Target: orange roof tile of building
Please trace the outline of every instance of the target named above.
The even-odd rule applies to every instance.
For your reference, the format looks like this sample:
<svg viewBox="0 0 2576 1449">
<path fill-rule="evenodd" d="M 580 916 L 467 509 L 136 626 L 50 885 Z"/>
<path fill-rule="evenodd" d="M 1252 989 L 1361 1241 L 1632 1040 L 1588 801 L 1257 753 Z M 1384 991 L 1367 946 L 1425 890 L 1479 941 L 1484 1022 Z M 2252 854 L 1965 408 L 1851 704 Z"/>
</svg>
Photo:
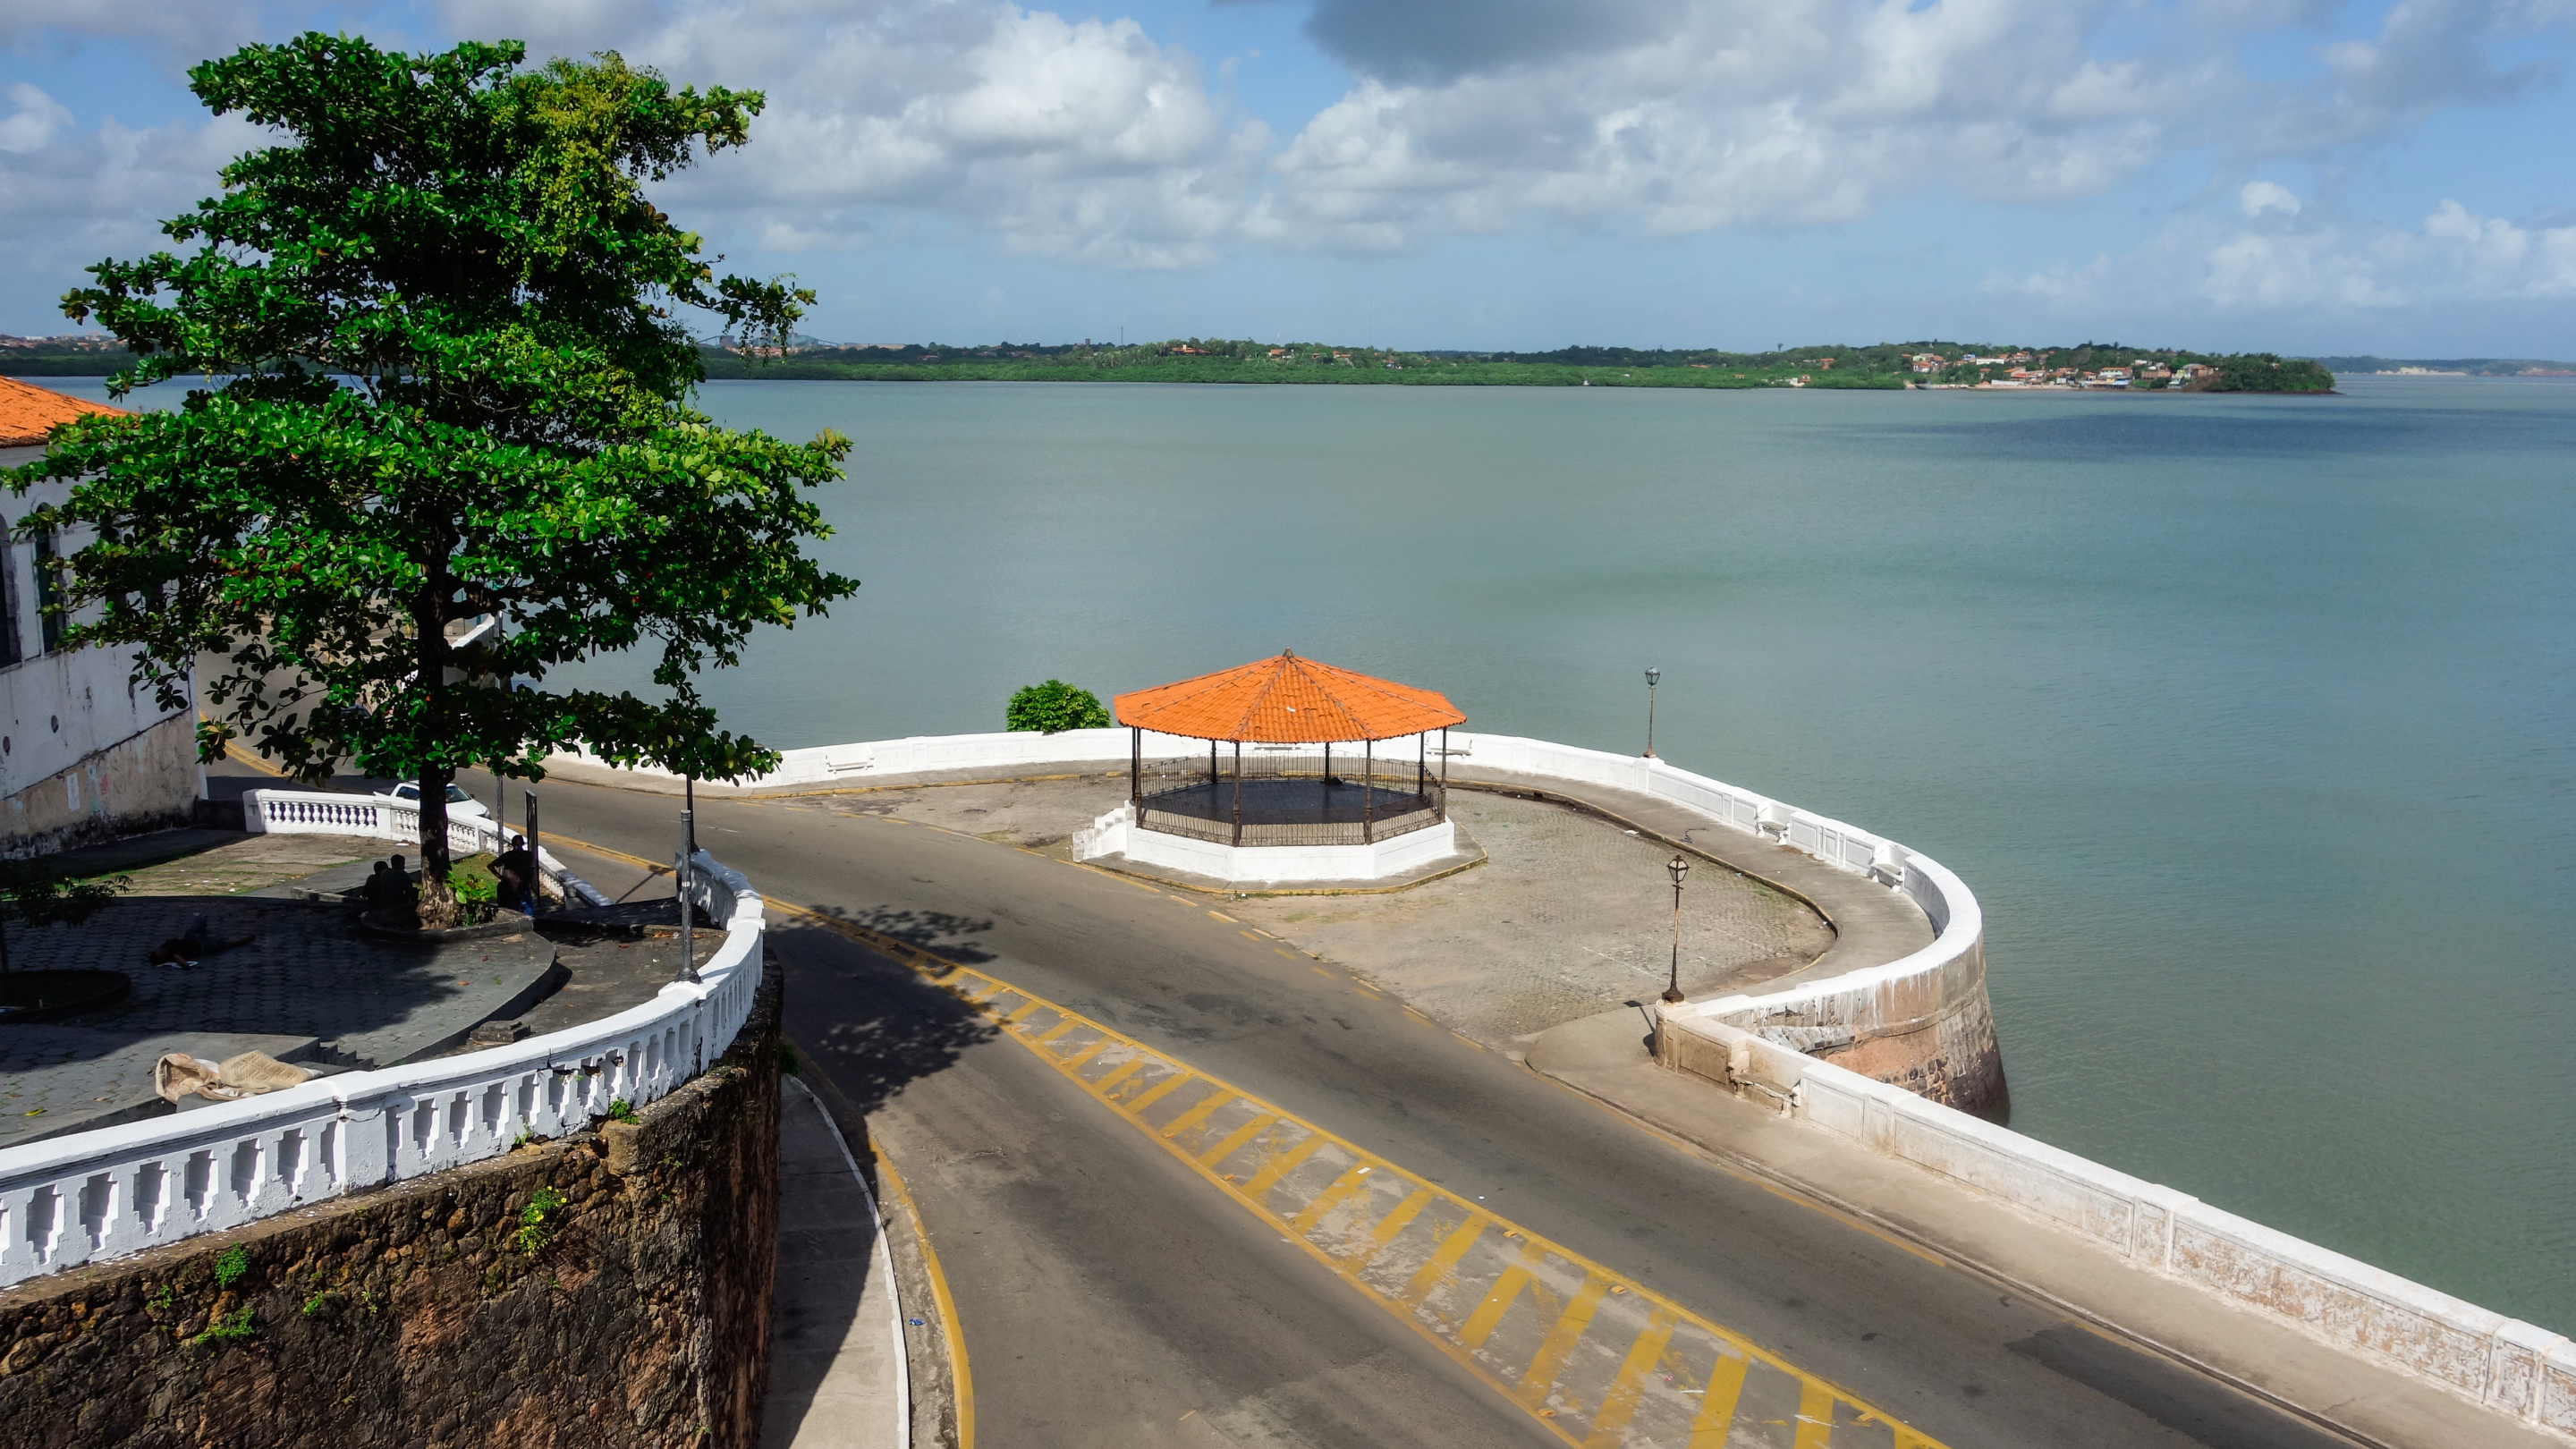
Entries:
<svg viewBox="0 0 2576 1449">
<path fill-rule="evenodd" d="M 1314 743 L 1387 739 L 1464 723 L 1465 716 L 1441 694 L 1340 669 L 1282 651 L 1281 655 L 1223 671 L 1114 697 L 1118 724 L 1192 738 L 1260 743 Z"/>
<path fill-rule="evenodd" d="M 125 410 L 97 404 L 7 378 L 0 378 L 0 447 L 42 445 L 52 427 L 87 415 L 124 415 Z"/>
</svg>

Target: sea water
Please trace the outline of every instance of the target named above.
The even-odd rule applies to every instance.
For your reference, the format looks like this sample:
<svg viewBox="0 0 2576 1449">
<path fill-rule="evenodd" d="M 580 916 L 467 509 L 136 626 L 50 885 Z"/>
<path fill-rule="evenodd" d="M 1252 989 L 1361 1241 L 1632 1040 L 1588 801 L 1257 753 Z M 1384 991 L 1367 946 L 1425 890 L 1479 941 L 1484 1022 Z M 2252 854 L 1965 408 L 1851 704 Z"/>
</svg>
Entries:
<svg viewBox="0 0 2576 1449">
<path fill-rule="evenodd" d="M 1654 748 L 1675 763 L 1888 834 L 1956 869 L 1986 907 L 1990 981 L 2017 1130 L 2501 1311 L 2569 1332 L 2576 1322 L 2576 385 L 2541 380 L 2357 379 L 2335 397 L 748 382 L 709 385 L 702 404 L 723 422 L 802 439 L 828 426 L 855 440 L 845 479 L 821 494 L 837 534 L 818 551 L 865 586 L 826 618 L 758 636 L 743 667 L 705 682 L 726 723 L 779 747 L 997 728 L 1012 689 L 1054 676 L 1109 694 L 1295 650 L 1449 694 L 1476 728 L 1632 753 L 1646 745 L 1646 667 L 1660 667 Z M 588 683 L 642 684 L 643 662 L 587 668 Z"/>
</svg>

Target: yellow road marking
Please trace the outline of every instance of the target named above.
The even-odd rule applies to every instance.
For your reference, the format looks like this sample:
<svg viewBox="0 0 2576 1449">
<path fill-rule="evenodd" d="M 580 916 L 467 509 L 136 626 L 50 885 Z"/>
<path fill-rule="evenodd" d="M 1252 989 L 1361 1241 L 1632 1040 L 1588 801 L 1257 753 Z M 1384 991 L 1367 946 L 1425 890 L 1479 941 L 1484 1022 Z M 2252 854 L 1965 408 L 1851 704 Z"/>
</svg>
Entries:
<svg viewBox="0 0 2576 1449">
<path fill-rule="evenodd" d="M 1163 1137 L 1173 1138 L 1198 1126 L 1217 1111 L 1236 1100 L 1235 1093 L 1219 1090 L 1164 1126 Z"/>
<path fill-rule="evenodd" d="M 1276 953 L 1293 960 L 1298 958 L 1298 953 L 1279 947 L 1273 947 Z M 1313 967 L 1318 973 L 1329 977 L 1331 973 L 1320 967 Z"/>
<path fill-rule="evenodd" d="M 1826 1449 L 1833 1422 L 1832 1395 L 1812 1382 L 1802 1383 L 1792 1449 Z"/>
<path fill-rule="evenodd" d="M 1081 1023 L 1069 1018 L 1059 1022 L 1036 1039 L 1037 1045 L 1048 1045 L 1075 1029 Z"/>
<path fill-rule="evenodd" d="M 1252 931 L 1247 929 L 1237 932 L 1248 939 L 1253 939 L 1257 940 L 1260 938 Z"/>
<path fill-rule="evenodd" d="M 1533 1408 L 1546 1400 L 1551 1386 L 1562 1371 L 1610 1287 L 1610 1281 L 1596 1274 L 1589 1276 L 1553 1326 L 1534 1357 L 1519 1387 L 1519 1395 Z M 1830 1413 L 1830 1394 L 1826 1395 Z"/>
<path fill-rule="evenodd" d="M 1694 1423 L 1688 1449 L 1723 1449 L 1749 1367 L 1749 1360 L 1738 1355 L 1722 1353 L 1707 1384 L 1700 1411 Z"/>
<path fill-rule="evenodd" d="M 821 913 L 781 905 L 914 965 L 922 974 L 997 1018 L 1044 1007 L 1101 1035 L 1075 1058 L 1060 1056 L 1021 1031 L 1006 1034 L 1170 1151 L 1205 1181 L 1269 1223 L 1370 1301 L 1402 1320 L 1452 1360 L 1522 1406 L 1569 1447 L 1638 1443 L 1629 1428 L 1648 1400 L 1666 1404 L 1667 1421 L 1695 1410 L 1690 1449 L 1721 1449 L 1754 1364 L 1795 1381 L 1800 1408 L 1795 1449 L 1827 1449 L 1836 1414 L 1889 1424 L 1899 1449 L 1943 1449 L 1939 1444 L 1837 1386 L 1793 1366 L 1741 1336 L 1590 1260 L 1497 1218 L 1455 1193 L 1416 1179 L 1362 1148 L 1118 1032 L 977 970 Z M 1558 1383 L 1596 1322 L 1630 1341 L 1627 1364 L 1591 1419 Z M 1583 1281 L 1528 1360 L 1527 1335 L 1493 1333 L 1511 1303 L 1531 1290 L 1531 1275 L 1551 1262 Z M 1445 1282 L 1515 1273 L 1522 1277 L 1506 1294 L 1500 1281 L 1477 1313 L 1493 1312 L 1474 1342 L 1426 1301 Z M 1652 1371 L 1680 1353 L 1669 1341 L 1685 1329 L 1718 1359 L 1698 1405 Z M 1323 1223 L 1381 1173 L 1406 1193 L 1402 1200 L 1365 1232 Z M 1225 1155 L 1283 1125 L 1308 1135 L 1239 1185 L 1219 1172 Z M 1302 1203 L 1269 1204 L 1292 1169 L 1327 1148 L 1349 1163 L 1329 1184 Z M 1194 1150 L 1178 1136 L 1234 1102 L 1249 1108 L 1257 1124 L 1216 1150 Z M 1144 1109 L 1193 1081 L 1206 1084 L 1210 1094 L 1168 1125 L 1147 1122 Z M 1094 1081 L 1080 1072 L 1110 1042 L 1134 1055 Z M 1404 1231 L 1438 1204 L 1437 1221 L 1457 1224 L 1433 1241 Z M 1379 1259 L 1390 1259 L 1406 1287 L 1390 1292 L 1387 1276 L 1367 1273 Z M 1154 1084 L 1131 1097 L 1121 1095 L 1152 1067 Z M 1500 1236 L 1483 1231 L 1489 1222 L 1504 1227 Z"/>
<path fill-rule="evenodd" d="M 1356 1166 L 1346 1171 L 1291 1219 L 1289 1226 L 1296 1235 L 1302 1237 L 1353 1192 L 1365 1184 L 1366 1176 L 1371 1170 L 1368 1166 Z"/>
<path fill-rule="evenodd" d="M 1166 1079 L 1123 1105 L 1130 1114 L 1140 1114 L 1144 1109 L 1184 1084 L 1197 1079 L 1194 1073 L 1182 1071 Z"/>
<path fill-rule="evenodd" d="M 1275 1157 L 1242 1186 L 1245 1196 L 1258 1200 L 1288 1173 L 1293 1171 L 1325 1144 L 1326 1139 L 1319 1133 L 1309 1133 L 1300 1143 Z"/>
<path fill-rule="evenodd" d="M 914 1238 L 920 1246 L 940 1318 L 954 1380 L 959 1449 L 974 1449 L 974 1404 L 969 1364 L 960 1321 L 942 1267 L 920 1214 L 899 1172 L 879 1147 L 872 1151 L 880 1171 L 880 1178 L 903 1209 L 914 1230 Z"/>
<path fill-rule="evenodd" d="M 1025 1000 L 1023 1005 L 1004 1018 L 1004 1025 L 1014 1025 L 1046 1004 L 1034 998 Z"/>
<path fill-rule="evenodd" d="M 1584 1449 L 1615 1449 L 1641 1398 L 1647 1374 L 1652 1371 L 1666 1351 L 1679 1317 L 1669 1310 L 1658 1310 L 1633 1343 L 1594 1417 L 1590 1436 L 1586 1439 Z"/>
<path fill-rule="evenodd" d="M 1219 920 L 1231 923 L 1237 923 L 1236 919 L 1221 912 L 1210 909 L 1207 914 Z"/>
<path fill-rule="evenodd" d="M 1530 1281 L 1536 1268 L 1542 1265 L 1546 1255 L 1543 1245 L 1525 1242 L 1520 1260 L 1512 1265 L 1496 1282 L 1460 1328 L 1460 1341 L 1472 1348 L 1482 1345 Z"/>
<path fill-rule="evenodd" d="M 1459 1262 L 1474 1245 L 1487 1225 L 1487 1219 L 1476 1216 L 1470 1218 L 1444 1239 L 1408 1282 L 1399 1297 L 1408 1304 L 1419 1305 L 1453 1275 Z"/>
<path fill-rule="evenodd" d="M 1076 1053 L 1064 1059 L 1062 1065 L 1069 1070 L 1077 1070 L 1095 1056 L 1114 1044 L 1114 1038 L 1104 1036 L 1078 1049 Z"/>
<path fill-rule="evenodd" d="M 1418 1187 L 1373 1228 L 1368 1241 L 1357 1251 L 1344 1258 L 1355 1269 L 1374 1259 L 1417 1216 L 1439 1198 L 1429 1187 Z"/>
<path fill-rule="evenodd" d="M 1144 1058 L 1136 1058 L 1123 1063 L 1113 1069 L 1096 1083 L 1088 1084 L 1094 1092 L 1106 1098 L 1130 1076 L 1140 1071 L 1147 1064 Z M 1068 1063 L 1067 1068 L 1071 1069 L 1074 1064 Z"/>
<path fill-rule="evenodd" d="M 1264 1113 L 1258 1116 L 1237 1129 L 1213 1147 L 1199 1154 L 1199 1160 L 1210 1165 L 1218 1164 L 1279 1120 L 1276 1115 Z"/>
</svg>

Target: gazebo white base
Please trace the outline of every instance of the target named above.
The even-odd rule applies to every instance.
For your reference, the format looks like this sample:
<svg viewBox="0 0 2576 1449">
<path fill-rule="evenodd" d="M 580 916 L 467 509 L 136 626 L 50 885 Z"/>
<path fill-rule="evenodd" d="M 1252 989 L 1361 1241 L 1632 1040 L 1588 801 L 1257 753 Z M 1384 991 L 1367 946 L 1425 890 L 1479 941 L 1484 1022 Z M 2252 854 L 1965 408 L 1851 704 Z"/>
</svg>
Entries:
<svg viewBox="0 0 2576 1449">
<path fill-rule="evenodd" d="M 1369 844 L 1309 846 L 1235 846 L 1133 827 L 1128 806 L 1121 806 L 1074 836 L 1073 855 L 1079 861 L 1120 853 L 1132 862 L 1233 883 L 1376 880 L 1406 874 L 1457 852 L 1455 826 L 1448 821 Z"/>
</svg>

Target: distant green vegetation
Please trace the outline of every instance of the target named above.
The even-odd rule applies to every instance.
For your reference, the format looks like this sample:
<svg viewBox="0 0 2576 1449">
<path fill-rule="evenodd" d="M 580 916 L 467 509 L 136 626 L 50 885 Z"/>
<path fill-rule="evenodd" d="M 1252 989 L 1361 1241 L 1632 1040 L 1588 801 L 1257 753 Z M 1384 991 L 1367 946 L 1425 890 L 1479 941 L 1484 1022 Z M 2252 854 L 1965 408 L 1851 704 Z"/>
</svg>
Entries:
<svg viewBox="0 0 2576 1449">
<path fill-rule="evenodd" d="M 2525 358 L 2392 359 L 2373 356 L 2317 358 L 2318 363 L 2340 374 L 2425 373 L 2482 376 L 2576 376 L 2576 362 Z"/>
<path fill-rule="evenodd" d="M 1859 346 L 1827 344 L 1759 352 L 1572 346 L 1545 352 L 1426 351 L 1210 338 L 1179 338 L 1130 346 L 1019 343 L 840 346 L 803 340 L 784 357 L 756 358 L 713 344 L 699 349 L 707 377 L 721 379 L 912 381 L 1016 381 L 1453 386 L 1776 387 L 1895 389 L 1911 385 L 1970 386 L 1992 381 L 2055 386 L 2105 385 L 2104 370 L 2126 371 L 2135 390 L 2322 393 L 2334 387 L 2334 371 L 2384 371 L 2406 366 L 2499 373 L 2544 370 L 2553 365 L 2503 362 L 2400 364 L 2373 359 L 2293 359 L 2269 353 L 2228 354 L 2091 342 L 2061 346 L 1920 341 Z M 0 342 L 0 376 L 104 375 L 134 364 L 124 351 Z"/>
<path fill-rule="evenodd" d="M 1109 728 L 1113 721 L 1108 711 L 1092 692 L 1052 678 L 1040 684 L 1023 687 L 1014 693 L 1006 705 L 1006 731 L 1033 731 L 1051 733 L 1073 729 Z"/>
<path fill-rule="evenodd" d="M 709 378 L 913 381 L 1088 381 L 1263 384 L 1893 389 L 1914 385 L 1971 386 L 1987 381 L 2062 386 L 2119 385 L 2199 391 L 2320 392 L 2333 389 L 2333 374 L 2312 362 L 2265 353 L 2232 355 L 2098 343 L 2044 347 L 1927 341 L 1856 346 L 1832 344 L 1759 352 L 1578 346 L 1537 353 L 1402 350 L 1238 339 L 1185 338 L 1135 345 L 1002 343 L 962 346 L 914 343 L 860 347 L 816 345 L 765 359 L 710 346 L 701 351 Z"/>
</svg>

